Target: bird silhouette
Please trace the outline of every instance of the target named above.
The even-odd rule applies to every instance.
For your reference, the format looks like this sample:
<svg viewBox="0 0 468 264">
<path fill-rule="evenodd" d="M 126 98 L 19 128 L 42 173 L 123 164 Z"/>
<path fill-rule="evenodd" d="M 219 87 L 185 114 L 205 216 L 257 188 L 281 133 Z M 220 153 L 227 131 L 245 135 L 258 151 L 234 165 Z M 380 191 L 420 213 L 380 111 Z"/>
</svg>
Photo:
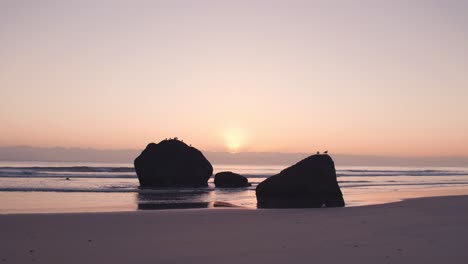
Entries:
<svg viewBox="0 0 468 264">
<path fill-rule="evenodd" d="M 319 155 L 320 153 L 318 150 L 316 154 Z"/>
<path fill-rule="evenodd" d="M 323 152 L 326 154 L 328 154 L 328 150 L 327 150 Z"/>
</svg>

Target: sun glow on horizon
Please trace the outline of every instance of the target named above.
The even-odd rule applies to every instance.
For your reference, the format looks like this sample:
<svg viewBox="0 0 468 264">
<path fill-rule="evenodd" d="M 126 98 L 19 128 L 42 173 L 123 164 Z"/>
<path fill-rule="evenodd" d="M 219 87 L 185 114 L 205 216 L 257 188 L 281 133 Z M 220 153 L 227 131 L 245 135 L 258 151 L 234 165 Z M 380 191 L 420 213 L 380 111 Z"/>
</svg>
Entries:
<svg viewBox="0 0 468 264">
<path fill-rule="evenodd" d="M 228 149 L 229 152 L 234 153 L 235 153 L 242 149 L 246 144 L 246 135 L 244 131 L 240 129 L 236 128 L 230 128 L 232 129 L 228 129 L 223 132 L 223 138 L 225 145 Z"/>
</svg>

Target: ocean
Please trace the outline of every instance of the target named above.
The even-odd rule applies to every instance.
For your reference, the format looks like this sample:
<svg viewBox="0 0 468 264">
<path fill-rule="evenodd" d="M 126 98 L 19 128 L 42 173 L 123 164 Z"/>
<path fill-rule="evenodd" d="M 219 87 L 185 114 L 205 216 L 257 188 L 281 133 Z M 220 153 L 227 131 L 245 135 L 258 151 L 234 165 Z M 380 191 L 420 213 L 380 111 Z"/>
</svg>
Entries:
<svg viewBox="0 0 468 264">
<path fill-rule="evenodd" d="M 190 188 L 174 189 L 170 188 L 152 189 L 140 189 L 132 164 L 127 163 L 39 162 L 14 162 L 0 161 L 0 213 L 43 213 L 66 212 L 101 212 L 193 208 L 220 208 L 235 207 L 256 209 L 255 187 L 269 176 L 276 174 L 287 166 L 269 165 L 232 165 L 214 164 L 214 173 L 222 171 L 232 171 L 246 176 L 252 184 L 251 188 L 225 189 L 214 188 L 213 177 L 209 180 L 209 186 L 205 188 Z M 468 167 L 433 167 L 427 168 L 405 167 L 375 167 L 337 166 L 338 181 L 345 199 L 346 206 L 361 206 L 399 201 L 403 199 L 420 197 L 468 194 Z"/>
</svg>

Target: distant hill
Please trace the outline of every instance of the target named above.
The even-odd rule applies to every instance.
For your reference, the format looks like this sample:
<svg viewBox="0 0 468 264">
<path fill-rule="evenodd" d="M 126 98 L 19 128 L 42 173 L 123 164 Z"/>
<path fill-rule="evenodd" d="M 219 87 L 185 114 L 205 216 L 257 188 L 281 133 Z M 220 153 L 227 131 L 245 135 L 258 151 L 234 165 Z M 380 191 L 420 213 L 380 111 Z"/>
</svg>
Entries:
<svg viewBox="0 0 468 264">
<path fill-rule="evenodd" d="M 16 146 L 14 147 L 0 147 L 0 160 L 5 161 L 65 161 L 88 162 L 129 163 L 133 163 L 134 158 L 140 154 L 141 150 L 132 149 L 122 150 L 103 150 L 88 148 L 65 148 L 61 147 L 49 148 L 22 146 Z M 362 155 L 344 155 L 331 153 L 336 165 L 341 166 L 419 166 L 423 167 L 432 166 L 451 166 L 468 167 L 468 157 L 412 157 L 408 158 L 404 157 L 397 157 Z M 212 164 L 240 164 L 251 165 L 255 164 L 284 165 L 290 165 L 314 153 L 283 153 L 251 152 L 237 153 L 217 152 L 203 151 Z"/>
</svg>

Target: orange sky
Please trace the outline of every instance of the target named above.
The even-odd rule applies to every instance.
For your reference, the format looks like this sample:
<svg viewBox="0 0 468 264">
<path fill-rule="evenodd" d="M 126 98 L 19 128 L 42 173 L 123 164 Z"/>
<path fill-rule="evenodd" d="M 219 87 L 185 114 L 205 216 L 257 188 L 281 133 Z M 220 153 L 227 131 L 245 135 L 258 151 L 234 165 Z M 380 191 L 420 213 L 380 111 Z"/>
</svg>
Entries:
<svg viewBox="0 0 468 264">
<path fill-rule="evenodd" d="M 111 1 L 85 1 L 35 2 L 25 1 L 1 1 L 0 6 L 0 92 L 0 146 L 22 145 L 108 148 L 113 149 L 142 148 L 149 142 L 176 136 L 203 150 L 245 151 L 306 152 L 329 150 L 335 153 L 410 156 L 468 155 L 468 17 L 468 3 L 464 1 L 358 1 L 218 1 Z"/>
</svg>

